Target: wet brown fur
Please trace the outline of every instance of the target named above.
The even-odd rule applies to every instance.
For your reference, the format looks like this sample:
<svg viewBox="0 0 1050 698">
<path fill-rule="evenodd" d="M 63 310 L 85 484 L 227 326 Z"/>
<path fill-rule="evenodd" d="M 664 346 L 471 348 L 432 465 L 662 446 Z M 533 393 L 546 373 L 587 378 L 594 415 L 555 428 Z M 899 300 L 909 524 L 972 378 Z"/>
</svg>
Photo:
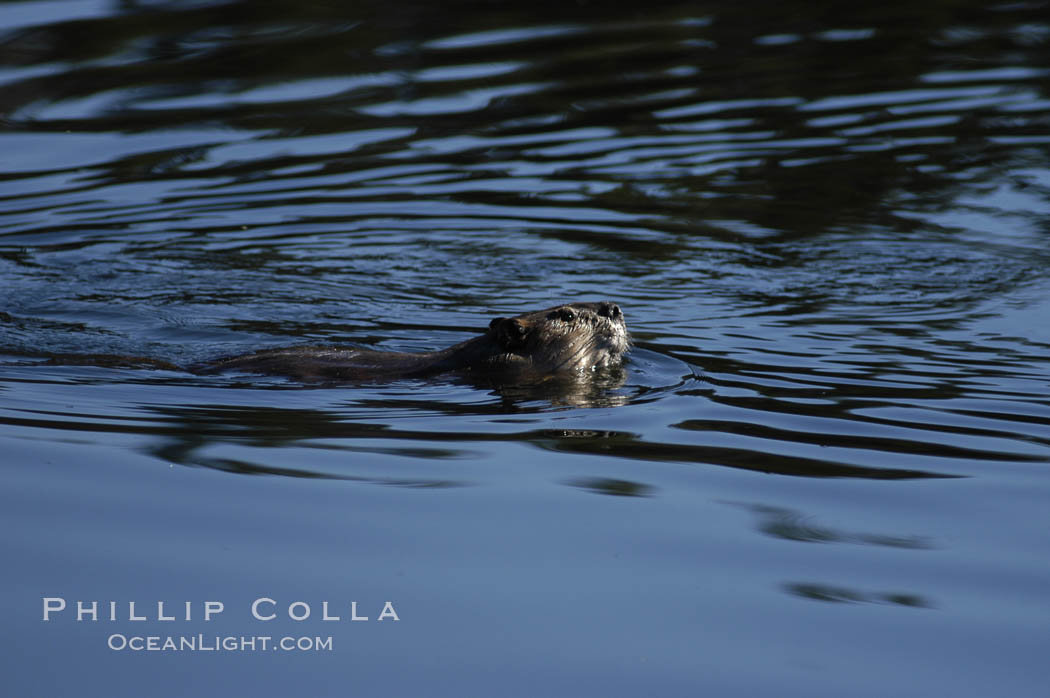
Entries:
<svg viewBox="0 0 1050 698">
<path fill-rule="evenodd" d="M 508 318 L 495 318 L 484 334 L 439 351 L 419 353 L 389 352 L 344 348 L 336 346 L 302 346 L 265 350 L 212 362 L 198 369 L 202 373 L 233 371 L 290 376 L 305 380 L 369 380 L 430 375 L 451 372 L 491 375 L 516 380 L 525 380 L 554 375 L 585 372 L 618 362 L 629 348 L 629 338 L 620 307 L 610 302 L 565 304 Z"/>
</svg>

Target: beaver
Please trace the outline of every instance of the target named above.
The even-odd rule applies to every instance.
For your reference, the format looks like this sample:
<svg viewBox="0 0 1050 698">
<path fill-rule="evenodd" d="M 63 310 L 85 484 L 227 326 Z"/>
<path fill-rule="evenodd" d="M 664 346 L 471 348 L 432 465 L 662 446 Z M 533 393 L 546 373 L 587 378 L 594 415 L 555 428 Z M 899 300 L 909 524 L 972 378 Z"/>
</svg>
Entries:
<svg viewBox="0 0 1050 698">
<path fill-rule="evenodd" d="M 544 379 L 551 376 L 578 374 L 618 363 L 629 349 L 630 343 L 623 313 L 617 304 L 605 301 L 569 303 L 515 316 L 494 318 L 485 333 L 442 350 L 419 353 L 376 351 L 333 346 L 306 345 L 264 350 L 214 361 L 195 368 L 197 373 L 232 371 L 289 376 L 306 381 L 362 381 L 417 377 L 456 372 L 515 382 Z"/>
</svg>

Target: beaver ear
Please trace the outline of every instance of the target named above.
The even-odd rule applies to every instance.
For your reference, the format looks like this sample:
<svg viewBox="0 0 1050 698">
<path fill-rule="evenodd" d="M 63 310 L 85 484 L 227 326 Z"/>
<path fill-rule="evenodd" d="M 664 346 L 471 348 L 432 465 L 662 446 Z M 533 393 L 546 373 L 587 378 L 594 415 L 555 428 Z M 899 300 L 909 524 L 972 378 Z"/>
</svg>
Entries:
<svg viewBox="0 0 1050 698">
<path fill-rule="evenodd" d="M 515 318 L 496 318 L 490 324 L 490 333 L 498 342 L 503 349 L 508 350 L 512 349 L 521 345 L 528 334 L 528 328 L 519 320 Z"/>
</svg>

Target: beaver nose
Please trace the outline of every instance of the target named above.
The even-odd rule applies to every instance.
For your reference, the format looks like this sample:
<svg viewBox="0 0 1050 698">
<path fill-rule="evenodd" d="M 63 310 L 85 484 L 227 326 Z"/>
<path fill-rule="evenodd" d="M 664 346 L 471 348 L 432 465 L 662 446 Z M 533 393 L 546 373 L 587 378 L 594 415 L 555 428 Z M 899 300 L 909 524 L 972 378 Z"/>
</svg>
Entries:
<svg viewBox="0 0 1050 698">
<path fill-rule="evenodd" d="M 622 311 L 617 304 L 608 302 L 603 302 L 599 305 L 598 314 L 614 320 L 622 316 Z"/>
</svg>

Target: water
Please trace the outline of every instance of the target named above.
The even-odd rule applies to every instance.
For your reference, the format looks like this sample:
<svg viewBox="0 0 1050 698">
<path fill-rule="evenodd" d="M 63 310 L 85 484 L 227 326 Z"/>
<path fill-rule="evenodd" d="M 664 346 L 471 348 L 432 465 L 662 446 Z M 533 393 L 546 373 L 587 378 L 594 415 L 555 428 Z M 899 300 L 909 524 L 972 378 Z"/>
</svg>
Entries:
<svg viewBox="0 0 1050 698">
<path fill-rule="evenodd" d="M 36 697 L 99 689 L 113 695 L 213 693 L 226 685 L 256 695 L 960 695 L 1042 696 L 1047 681 L 1050 418 L 1050 95 L 1050 24 L 1045 3 L 895 3 L 877 7 L 706 3 L 670 5 L 387 3 L 383 4 L 52 2 L 4 2 L 0 11 L 0 416 L 5 694 Z M 334 387 L 142 367 L 70 364 L 69 354 L 130 354 L 184 365 L 263 347 L 326 341 L 413 352 L 444 347 L 484 330 L 490 319 L 567 301 L 609 298 L 623 305 L 636 347 L 623 372 L 577 388 L 517 389 L 442 379 Z M 110 648 L 128 637 L 332 638 L 330 651 L 141 651 Z M 68 607 L 43 623 L 44 598 L 64 599 Z M 76 603 L 97 601 L 97 621 L 76 619 Z M 205 622 L 207 601 L 225 609 Z"/>
</svg>

